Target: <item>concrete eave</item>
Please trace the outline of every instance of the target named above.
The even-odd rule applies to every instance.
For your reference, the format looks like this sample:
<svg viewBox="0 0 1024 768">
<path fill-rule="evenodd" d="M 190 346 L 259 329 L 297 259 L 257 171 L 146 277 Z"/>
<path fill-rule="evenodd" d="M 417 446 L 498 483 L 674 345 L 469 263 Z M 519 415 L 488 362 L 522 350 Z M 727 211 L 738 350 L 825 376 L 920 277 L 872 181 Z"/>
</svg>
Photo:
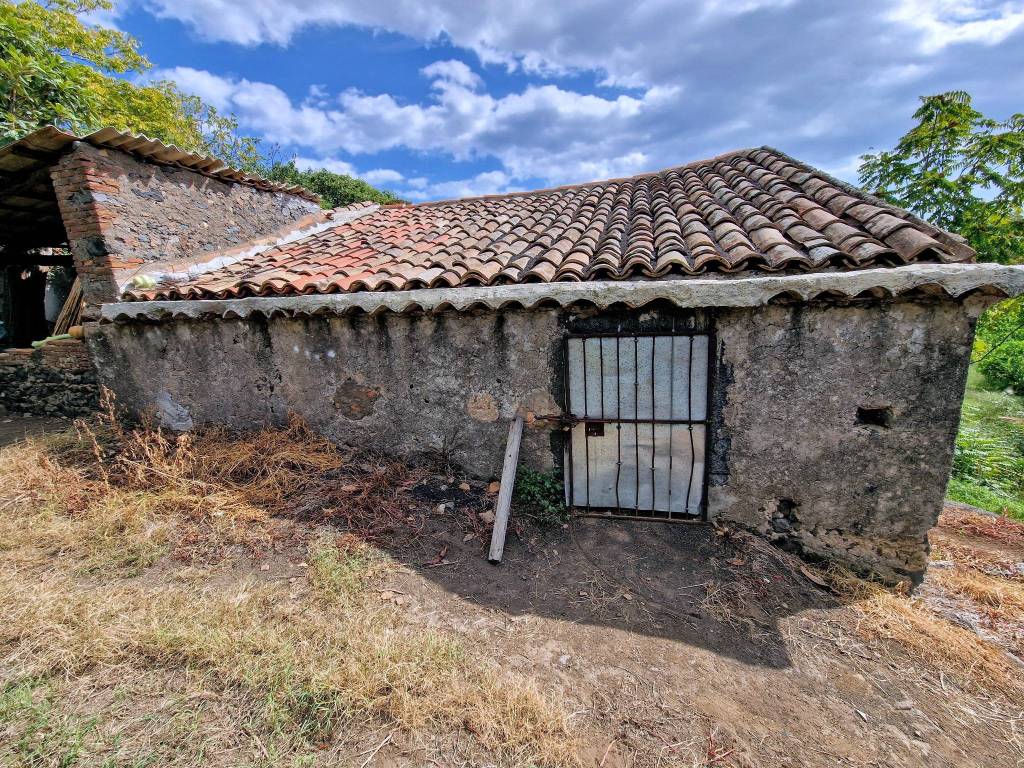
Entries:
<svg viewBox="0 0 1024 768">
<path fill-rule="evenodd" d="M 777 276 L 763 275 L 753 277 L 720 275 L 706 277 L 633 281 L 565 282 L 373 292 L 189 300 L 122 302 L 102 305 L 101 322 L 162 321 L 219 317 L 232 318 L 360 313 L 464 311 L 510 307 L 567 306 L 582 303 L 604 308 L 617 304 L 638 308 L 657 300 L 666 300 L 681 308 L 716 307 L 757 307 L 776 301 L 847 300 L 857 298 L 892 298 L 910 295 L 958 298 L 975 292 L 1000 299 L 1024 294 L 1024 267 L 989 264 L 914 264 L 901 267 Z"/>
</svg>

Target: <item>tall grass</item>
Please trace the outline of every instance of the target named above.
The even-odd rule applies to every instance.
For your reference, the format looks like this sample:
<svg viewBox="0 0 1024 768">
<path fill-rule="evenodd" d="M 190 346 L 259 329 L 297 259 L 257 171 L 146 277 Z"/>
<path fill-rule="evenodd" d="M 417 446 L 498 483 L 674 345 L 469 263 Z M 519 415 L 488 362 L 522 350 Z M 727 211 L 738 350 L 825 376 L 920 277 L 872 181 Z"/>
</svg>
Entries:
<svg viewBox="0 0 1024 768">
<path fill-rule="evenodd" d="M 1024 399 L 1014 395 L 985 389 L 980 375 L 972 372 L 965 397 L 948 491 L 948 497 L 990 511 L 1024 520 Z"/>
</svg>

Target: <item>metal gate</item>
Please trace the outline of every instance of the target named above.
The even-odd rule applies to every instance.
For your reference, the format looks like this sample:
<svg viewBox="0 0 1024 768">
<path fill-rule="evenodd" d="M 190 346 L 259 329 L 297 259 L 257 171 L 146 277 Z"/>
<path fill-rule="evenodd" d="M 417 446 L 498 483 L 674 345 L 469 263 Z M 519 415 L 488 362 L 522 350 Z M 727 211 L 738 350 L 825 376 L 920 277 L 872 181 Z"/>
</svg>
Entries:
<svg viewBox="0 0 1024 768">
<path fill-rule="evenodd" d="M 661 519 L 690 519 L 703 515 L 705 506 L 705 456 L 709 384 L 709 335 L 705 332 L 571 335 L 566 338 L 566 409 L 571 427 L 566 452 L 566 498 L 570 506 L 615 515 Z"/>
</svg>

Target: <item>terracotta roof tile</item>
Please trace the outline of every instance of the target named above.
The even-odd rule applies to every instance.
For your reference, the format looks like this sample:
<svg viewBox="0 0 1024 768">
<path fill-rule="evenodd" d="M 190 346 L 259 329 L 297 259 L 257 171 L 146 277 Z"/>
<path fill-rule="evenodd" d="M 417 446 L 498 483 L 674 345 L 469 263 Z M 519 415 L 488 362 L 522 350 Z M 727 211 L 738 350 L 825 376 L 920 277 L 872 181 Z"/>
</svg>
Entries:
<svg viewBox="0 0 1024 768">
<path fill-rule="evenodd" d="M 911 261 L 960 262 L 973 260 L 974 253 L 961 240 L 770 148 L 740 151 L 655 174 L 542 191 L 405 206 L 349 206 L 347 221 L 180 282 L 166 282 L 151 289 L 126 291 L 125 298 L 131 300 L 388 290 L 510 283 L 615 279 L 652 279 L 671 274 L 686 276 L 709 272 L 851 269 L 872 266 L 897 266 Z"/>
</svg>

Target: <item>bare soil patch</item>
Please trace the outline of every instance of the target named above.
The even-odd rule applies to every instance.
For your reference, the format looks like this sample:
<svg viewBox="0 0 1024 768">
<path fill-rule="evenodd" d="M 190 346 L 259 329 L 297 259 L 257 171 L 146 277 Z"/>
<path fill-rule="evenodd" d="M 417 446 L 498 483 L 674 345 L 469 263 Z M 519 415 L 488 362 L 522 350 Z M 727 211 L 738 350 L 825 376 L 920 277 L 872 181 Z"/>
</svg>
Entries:
<svg viewBox="0 0 1024 768">
<path fill-rule="evenodd" d="M 68 429 L 71 423 L 71 419 L 60 417 L 37 416 L 6 411 L 0 411 L 0 447 L 23 441 L 26 437 L 35 436 L 50 432 L 59 432 Z"/>
<path fill-rule="evenodd" d="M 437 468 L 417 467 L 340 451 L 294 423 L 289 428 L 238 436 L 213 431 L 181 439 L 147 429 L 127 431 L 100 425 L 3 449 L 0 463 L 0 763 L 13 766 L 276 765 L 899 766 L 1003 766 L 1024 762 L 1020 633 L 1024 528 L 951 509 L 933 533 L 937 563 L 916 596 L 898 594 L 838 572 L 817 571 L 748 534 L 696 525 L 574 519 L 563 527 L 539 529 L 515 514 L 503 564 L 487 564 L 487 488 Z"/>
</svg>

